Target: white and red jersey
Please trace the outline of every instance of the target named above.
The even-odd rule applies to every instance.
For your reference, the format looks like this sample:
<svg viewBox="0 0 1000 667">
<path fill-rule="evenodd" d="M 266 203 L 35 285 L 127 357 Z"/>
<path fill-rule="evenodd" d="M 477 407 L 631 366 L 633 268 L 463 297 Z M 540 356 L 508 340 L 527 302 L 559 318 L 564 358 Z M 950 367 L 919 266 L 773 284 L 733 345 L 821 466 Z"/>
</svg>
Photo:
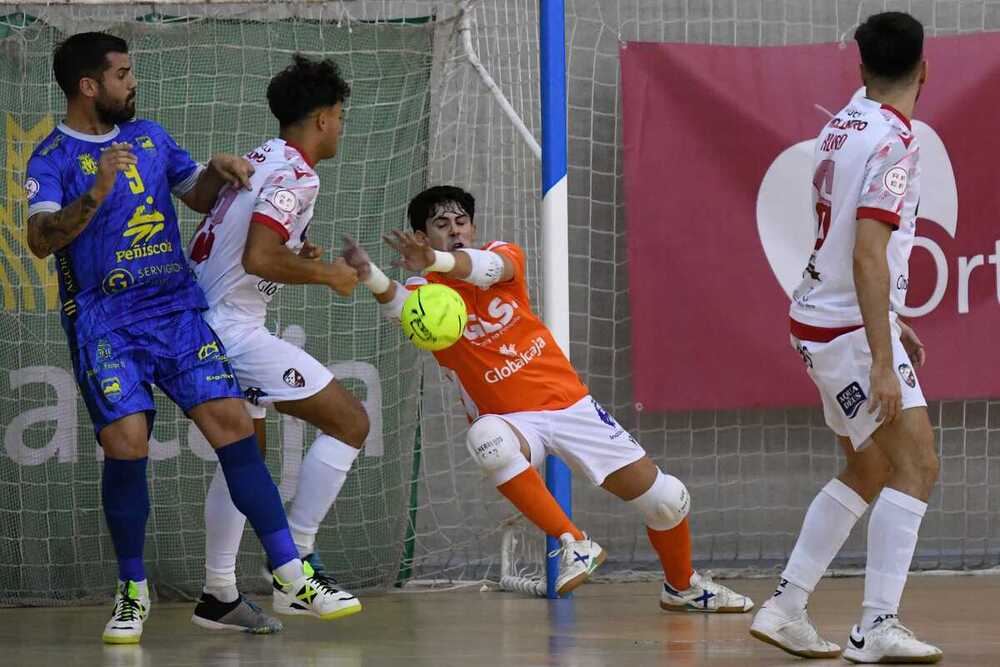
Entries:
<svg viewBox="0 0 1000 667">
<path fill-rule="evenodd" d="M 908 262 L 914 239 L 920 187 L 919 147 L 908 120 L 895 109 L 867 98 L 863 88 L 823 129 L 818 138 L 814 155 L 813 198 L 817 219 L 817 241 L 802 281 L 794 292 L 790 312 L 793 335 L 804 340 L 829 340 L 837 334 L 864 325 L 852 276 L 857 220 L 876 219 L 894 228 L 887 249 L 890 285 L 890 310 L 897 313 L 904 304 L 908 285 Z"/>
<path fill-rule="evenodd" d="M 188 250 L 189 262 L 211 308 L 225 308 L 227 318 L 260 325 L 264 324 L 267 306 L 275 292 L 283 286 L 247 273 L 243 268 L 242 260 L 250 224 L 265 224 L 280 235 L 288 248 L 297 252 L 303 245 L 320 185 L 318 176 L 299 149 L 279 138 L 273 138 L 245 156 L 254 167 L 250 190 L 228 187 L 222 191 L 213 209 L 196 231 Z"/>
<path fill-rule="evenodd" d="M 516 412 L 558 410 L 572 406 L 588 394 L 587 389 L 547 328 L 532 310 L 527 287 L 523 249 L 513 244 L 495 241 L 481 248 L 506 256 L 513 264 L 516 271 L 511 279 L 483 289 L 463 280 L 450 279 L 439 273 L 432 273 L 423 278 L 409 279 L 406 287 L 413 289 L 427 282 L 443 284 L 455 289 L 465 301 L 469 315 L 463 338 L 451 347 L 434 353 L 439 364 L 450 371 L 459 384 L 467 413 L 472 420 L 483 414 L 506 414 Z"/>
</svg>

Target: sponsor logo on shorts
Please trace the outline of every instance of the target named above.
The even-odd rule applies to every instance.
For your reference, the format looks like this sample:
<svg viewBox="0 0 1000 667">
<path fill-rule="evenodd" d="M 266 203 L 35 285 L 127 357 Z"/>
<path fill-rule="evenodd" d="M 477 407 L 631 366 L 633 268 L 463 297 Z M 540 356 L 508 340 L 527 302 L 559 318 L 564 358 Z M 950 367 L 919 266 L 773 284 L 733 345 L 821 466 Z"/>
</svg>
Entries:
<svg viewBox="0 0 1000 667">
<path fill-rule="evenodd" d="M 283 381 L 288 385 L 295 388 L 300 388 L 305 386 L 305 380 L 301 373 L 297 369 L 290 368 L 285 371 L 283 377 Z"/>
<path fill-rule="evenodd" d="M 537 337 L 526 351 L 518 352 L 511 350 L 515 352 L 515 356 L 509 357 L 503 366 L 493 368 L 487 371 L 484 376 L 487 383 L 492 384 L 499 382 L 508 378 L 519 371 L 528 364 L 541 355 L 546 343 L 543 337 Z"/>
<path fill-rule="evenodd" d="M 118 402 L 122 396 L 122 390 L 121 383 L 118 377 L 114 376 L 103 379 L 101 382 L 102 391 L 106 399 L 113 403 Z"/>
<path fill-rule="evenodd" d="M 861 406 L 867 399 L 859 383 L 855 381 L 850 384 L 837 394 L 837 400 L 847 417 L 853 419 L 857 414 Z"/>
<path fill-rule="evenodd" d="M 912 367 L 908 364 L 905 363 L 898 366 L 898 372 L 903 381 L 911 388 L 915 388 L 916 384 L 916 377 Z"/>
<path fill-rule="evenodd" d="M 246 400 L 254 405 L 259 405 L 261 399 L 269 394 L 258 387 L 248 387 L 244 392 L 245 401 Z"/>
<path fill-rule="evenodd" d="M 607 411 L 605 411 L 595 399 L 591 398 L 591 402 L 601 421 L 610 427 L 614 428 L 618 427 L 615 421 Z"/>
<path fill-rule="evenodd" d="M 813 361 L 810 353 L 808 349 L 801 344 L 796 345 L 796 349 L 802 358 L 804 363 L 807 368 L 813 368 Z"/>
<path fill-rule="evenodd" d="M 233 374 L 229 373 L 219 373 L 221 374 L 208 375 L 205 379 L 210 382 L 224 380 L 233 380 L 234 378 Z"/>
<path fill-rule="evenodd" d="M 197 358 L 201 361 L 208 359 L 214 355 L 219 355 L 219 348 L 217 340 L 212 342 L 202 345 L 197 354 Z"/>
</svg>

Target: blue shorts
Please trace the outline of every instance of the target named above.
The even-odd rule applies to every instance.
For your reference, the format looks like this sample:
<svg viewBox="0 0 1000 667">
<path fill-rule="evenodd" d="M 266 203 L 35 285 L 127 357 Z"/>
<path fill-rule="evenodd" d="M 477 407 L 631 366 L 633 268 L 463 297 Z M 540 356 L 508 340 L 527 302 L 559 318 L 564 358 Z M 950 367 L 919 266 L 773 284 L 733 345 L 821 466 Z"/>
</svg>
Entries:
<svg viewBox="0 0 1000 667">
<path fill-rule="evenodd" d="M 113 422 L 134 413 L 146 412 L 150 431 L 156 411 L 150 385 L 155 384 L 186 413 L 203 402 L 223 398 L 242 398 L 242 394 L 221 342 L 198 310 L 184 310 L 146 319 L 111 331 L 78 347 L 70 346 L 76 379 L 97 433 Z"/>
</svg>

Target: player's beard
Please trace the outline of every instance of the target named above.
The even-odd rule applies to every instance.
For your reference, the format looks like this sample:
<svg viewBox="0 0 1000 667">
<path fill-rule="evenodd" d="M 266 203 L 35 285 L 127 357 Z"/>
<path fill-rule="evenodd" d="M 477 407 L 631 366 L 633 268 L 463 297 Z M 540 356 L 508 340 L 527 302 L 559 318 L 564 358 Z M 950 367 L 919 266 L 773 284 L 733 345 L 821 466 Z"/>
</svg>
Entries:
<svg viewBox="0 0 1000 667">
<path fill-rule="evenodd" d="M 114 125 L 131 120 L 135 115 L 135 101 L 136 93 L 132 93 L 124 102 L 117 104 L 106 96 L 102 94 L 95 99 L 95 109 L 99 119 L 103 123 L 110 125 Z"/>
</svg>

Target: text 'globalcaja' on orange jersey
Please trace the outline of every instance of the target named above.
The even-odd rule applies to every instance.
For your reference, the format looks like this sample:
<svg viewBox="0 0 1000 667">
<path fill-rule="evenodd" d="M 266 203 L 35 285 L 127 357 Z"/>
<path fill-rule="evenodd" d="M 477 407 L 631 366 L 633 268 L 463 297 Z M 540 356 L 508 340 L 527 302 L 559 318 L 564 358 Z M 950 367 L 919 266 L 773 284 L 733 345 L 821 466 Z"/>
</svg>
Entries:
<svg viewBox="0 0 1000 667">
<path fill-rule="evenodd" d="M 439 273 L 430 273 L 424 278 L 410 278 L 406 288 L 414 289 L 427 282 L 442 284 L 455 289 L 465 301 L 469 314 L 468 323 L 463 338 L 449 348 L 433 353 L 440 365 L 453 373 L 460 385 L 465 406 L 471 419 L 484 414 L 507 414 L 515 412 L 557 410 L 569 407 L 587 395 L 587 389 L 547 328 L 532 310 L 526 282 L 524 252 L 518 245 L 496 241 L 482 247 L 511 259 L 515 269 L 512 279 L 483 289 L 465 281 L 450 279 Z"/>
</svg>

